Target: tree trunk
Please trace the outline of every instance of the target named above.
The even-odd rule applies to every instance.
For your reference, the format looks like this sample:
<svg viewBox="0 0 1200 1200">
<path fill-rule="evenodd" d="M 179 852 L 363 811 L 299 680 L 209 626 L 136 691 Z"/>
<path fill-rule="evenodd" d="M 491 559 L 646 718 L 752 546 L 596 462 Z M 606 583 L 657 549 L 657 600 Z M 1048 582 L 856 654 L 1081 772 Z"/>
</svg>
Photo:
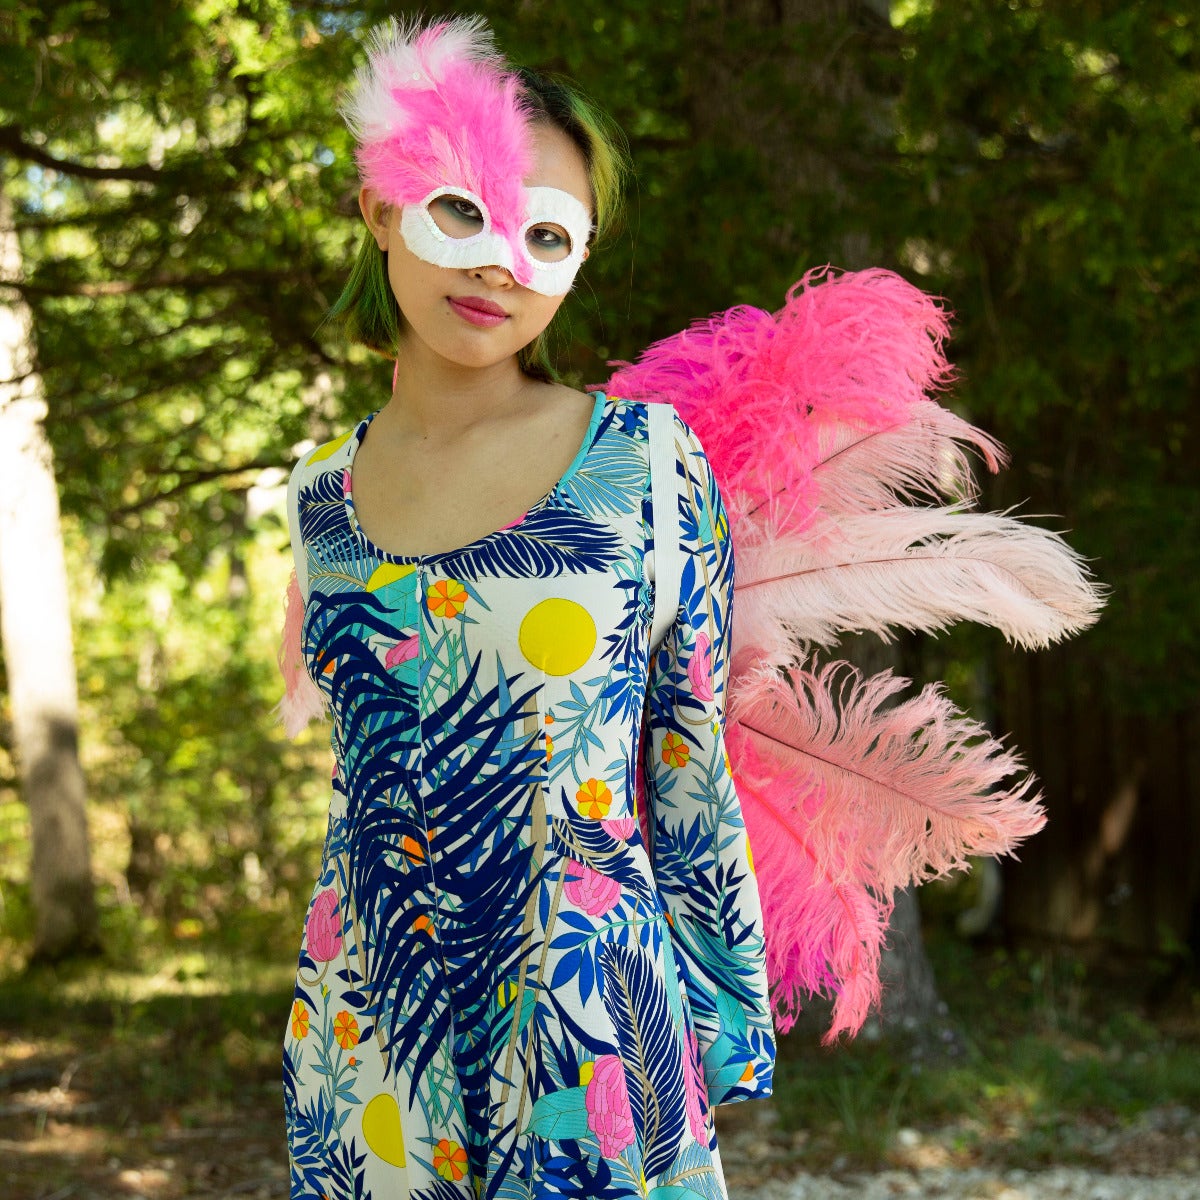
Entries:
<svg viewBox="0 0 1200 1200">
<path fill-rule="evenodd" d="M 77 746 L 78 707 L 67 577 L 52 456 L 44 425 L 46 407 L 35 363 L 32 320 L 27 304 L 14 288 L 0 292 L 0 630 L 9 683 L 15 755 L 24 796 L 30 811 L 32 851 L 31 888 L 35 919 L 34 959 L 51 960 L 95 950 L 99 942 L 86 815 L 85 788 Z M 11 207 L 0 182 L 0 280 L 19 280 L 23 267 Z"/>
</svg>

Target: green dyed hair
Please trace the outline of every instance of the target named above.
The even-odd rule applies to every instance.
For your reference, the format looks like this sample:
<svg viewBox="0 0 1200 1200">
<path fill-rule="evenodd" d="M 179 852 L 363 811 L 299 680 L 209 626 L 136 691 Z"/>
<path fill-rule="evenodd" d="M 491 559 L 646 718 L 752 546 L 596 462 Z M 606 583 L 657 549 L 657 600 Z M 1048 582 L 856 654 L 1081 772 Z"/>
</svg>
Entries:
<svg viewBox="0 0 1200 1200">
<path fill-rule="evenodd" d="M 520 69 L 515 72 L 523 85 L 534 121 L 544 121 L 568 135 L 582 153 L 590 178 L 595 230 L 591 244 L 602 242 L 619 227 L 625 178 L 630 168 L 626 141 L 617 124 L 567 80 Z M 349 339 L 393 359 L 398 349 L 402 318 L 388 279 L 386 251 L 381 250 L 369 229 L 364 235 L 346 285 L 324 319 Z M 550 354 L 550 342 L 558 317 L 554 322 L 518 354 L 519 368 L 530 377 L 549 382 L 558 378 Z"/>
</svg>

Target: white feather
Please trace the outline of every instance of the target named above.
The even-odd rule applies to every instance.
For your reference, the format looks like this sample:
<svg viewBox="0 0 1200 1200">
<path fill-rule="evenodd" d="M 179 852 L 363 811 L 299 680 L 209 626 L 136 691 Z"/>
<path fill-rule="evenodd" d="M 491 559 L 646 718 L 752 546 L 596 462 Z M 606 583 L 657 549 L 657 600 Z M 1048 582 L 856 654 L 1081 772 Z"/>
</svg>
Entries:
<svg viewBox="0 0 1200 1200">
<path fill-rule="evenodd" d="M 406 123 L 404 107 L 396 102 L 394 91 L 403 88 L 429 89 L 440 83 L 448 62 L 465 60 L 503 65 L 503 61 L 495 47 L 493 34 L 482 16 L 447 18 L 439 35 L 419 50 L 415 43 L 426 24 L 419 19 L 403 22 L 390 18 L 373 29 L 367 43 L 367 62 L 358 68 L 341 112 L 357 141 L 370 141 L 402 131 Z"/>
<path fill-rule="evenodd" d="M 737 618 L 733 624 L 736 653 L 752 650 L 759 661 L 782 665 L 803 655 L 808 644 L 833 645 L 844 632 L 871 631 L 888 640 L 895 628 L 932 632 L 966 619 L 993 626 L 1018 646 L 1041 647 L 1093 624 L 1104 598 L 1080 557 L 1058 534 L 1002 514 L 968 513 L 957 507 L 892 509 L 819 519 L 803 535 L 740 548 L 737 563 Z"/>
</svg>

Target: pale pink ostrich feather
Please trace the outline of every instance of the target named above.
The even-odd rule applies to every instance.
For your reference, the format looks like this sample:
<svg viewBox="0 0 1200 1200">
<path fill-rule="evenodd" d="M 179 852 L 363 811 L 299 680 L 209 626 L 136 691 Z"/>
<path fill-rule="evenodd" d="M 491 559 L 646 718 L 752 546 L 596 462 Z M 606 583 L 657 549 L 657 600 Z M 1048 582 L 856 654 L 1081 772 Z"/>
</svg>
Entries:
<svg viewBox="0 0 1200 1200">
<path fill-rule="evenodd" d="M 495 231 L 511 239 L 518 234 L 525 215 L 524 181 L 533 162 L 529 110 L 520 81 L 495 49 L 492 35 L 482 17 L 463 17 L 423 27 L 419 22 L 399 23 L 393 18 L 376 28 L 370 38 L 367 63 L 359 69 L 341 110 L 357 142 L 356 156 L 362 182 L 378 191 L 388 202 L 400 206 L 419 203 L 434 190 L 447 185 L 469 189 L 486 201 Z"/>
<path fill-rule="evenodd" d="M 846 663 L 833 663 L 821 669 L 760 670 L 738 681 L 729 723 L 730 754 L 738 759 L 737 774 L 762 897 L 775 1010 L 781 1029 L 790 1028 L 803 993 L 834 993 L 837 997 L 828 1041 L 843 1031 L 856 1032 L 879 994 L 878 963 L 894 890 L 966 867 L 970 856 L 1005 854 L 1044 825 L 1045 814 L 1019 759 L 930 685 L 910 699 L 894 703 L 909 681 L 884 672 L 867 679 Z"/>
<path fill-rule="evenodd" d="M 304 601 L 299 588 L 294 570 L 290 577 L 285 596 L 285 616 L 278 653 L 278 665 L 285 684 L 285 692 L 275 709 L 289 738 L 295 738 L 311 720 L 322 715 L 325 709 L 325 697 L 313 681 L 305 665 L 301 638 L 304 613 Z"/>
</svg>

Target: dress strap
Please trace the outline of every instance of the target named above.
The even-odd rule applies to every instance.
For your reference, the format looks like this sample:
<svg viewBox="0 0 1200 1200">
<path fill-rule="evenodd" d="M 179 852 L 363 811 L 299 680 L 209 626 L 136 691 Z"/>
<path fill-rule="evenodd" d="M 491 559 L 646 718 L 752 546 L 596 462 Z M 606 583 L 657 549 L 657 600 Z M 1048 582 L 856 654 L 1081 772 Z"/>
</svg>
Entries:
<svg viewBox="0 0 1200 1200">
<path fill-rule="evenodd" d="M 680 544 L 679 499 L 675 437 L 675 411 L 669 403 L 649 403 L 647 410 L 654 551 L 653 579 L 654 583 L 654 605 L 650 641 L 651 652 L 657 650 L 677 617 L 683 569 L 683 555 Z"/>
</svg>

